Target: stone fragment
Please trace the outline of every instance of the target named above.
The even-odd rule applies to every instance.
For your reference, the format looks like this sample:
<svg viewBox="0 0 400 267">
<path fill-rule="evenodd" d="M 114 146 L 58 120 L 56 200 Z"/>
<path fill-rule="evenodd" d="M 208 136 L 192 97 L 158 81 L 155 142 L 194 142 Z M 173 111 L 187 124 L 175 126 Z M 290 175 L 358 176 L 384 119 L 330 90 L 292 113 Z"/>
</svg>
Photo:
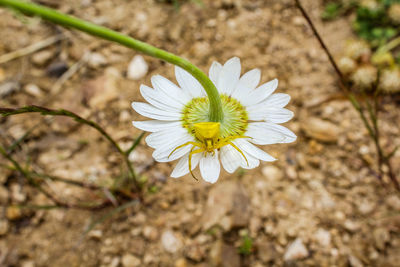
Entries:
<svg viewBox="0 0 400 267">
<path fill-rule="evenodd" d="M 32 61 L 35 65 L 40 66 L 42 66 L 49 62 L 50 60 L 54 58 L 54 54 L 53 51 L 49 50 L 45 50 L 35 53 L 32 57 Z"/>
<path fill-rule="evenodd" d="M 22 186 L 21 188 L 20 184 L 14 183 L 10 186 L 11 195 L 11 199 L 16 202 L 19 203 L 21 203 L 25 201 L 26 199 L 26 195 L 22 190 Z"/>
<path fill-rule="evenodd" d="M 170 230 L 166 230 L 162 235 L 161 237 L 161 241 L 164 249 L 168 252 L 171 253 L 175 253 L 181 249 L 182 247 L 182 243 L 180 239 L 171 231 Z"/>
<path fill-rule="evenodd" d="M 195 245 L 188 246 L 186 249 L 185 254 L 187 258 L 191 260 L 196 262 L 200 262 L 205 258 L 206 254 L 205 247 L 199 246 L 201 245 L 193 244 Z"/>
<path fill-rule="evenodd" d="M 7 233 L 9 229 L 9 224 L 7 220 L 5 219 L 0 219 L 0 236 L 2 236 L 6 234 L 7 234 Z"/>
<path fill-rule="evenodd" d="M 118 267 L 120 263 L 121 259 L 119 257 L 116 257 L 112 258 L 112 259 L 109 265 L 111 267 Z"/>
<path fill-rule="evenodd" d="M 392 208 L 397 211 L 400 211 L 400 198 L 398 196 L 394 195 L 391 195 L 386 198 L 386 203 Z"/>
<path fill-rule="evenodd" d="M 141 260 L 135 256 L 131 254 L 125 254 L 122 258 L 122 266 L 125 267 L 136 267 L 141 266 Z"/>
<path fill-rule="evenodd" d="M 364 266 L 360 260 L 356 257 L 353 255 L 349 255 L 348 259 L 349 261 L 349 265 L 352 267 L 362 267 Z"/>
<path fill-rule="evenodd" d="M 325 120 L 322 120 L 318 118 L 308 118 L 307 120 L 303 122 L 302 127 L 303 131 L 310 137 L 322 142 L 333 143 L 337 142 L 339 136 L 340 130 L 338 126 L 332 123 Z"/>
<path fill-rule="evenodd" d="M 6 215 L 7 219 L 12 220 L 17 220 L 21 218 L 22 216 L 22 212 L 20 208 L 16 206 L 9 206 L 6 210 Z"/>
<path fill-rule="evenodd" d="M 373 202 L 369 201 L 363 201 L 359 204 L 358 209 L 359 210 L 361 214 L 366 215 L 370 213 L 374 210 L 375 206 Z"/>
<path fill-rule="evenodd" d="M 93 230 L 88 233 L 88 237 L 93 239 L 96 240 L 101 240 L 102 236 L 103 236 L 103 232 L 100 230 Z"/>
<path fill-rule="evenodd" d="M 146 243 L 147 243 L 144 239 L 137 237 L 132 237 L 134 238 L 130 238 L 129 247 L 129 252 L 130 252 L 135 255 L 139 256 L 143 256 L 146 250 Z"/>
<path fill-rule="evenodd" d="M 21 267 L 34 267 L 36 266 L 34 261 L 32 260 L 23 260 L 25 261 L 21 262 Z"/>
<path fill-rule="evenodd" d="M 203 214 L 201 225 L 205 231 L 214 225 L 218 224 L 219 225 L 224 224 L 229 226 L 229 229 L 223 229 L 227 231 L 232 227 L 242 227 L 247 226 L 250 216 L 250 200 L 243 186 L 233 181 L 228 181 L 219 183 L 210 190 L 205 211 Z"/>
<path fill-rule="evenodd" d="M 331 243 L 331 236 L 330 232 L 324 229 L 321 228 L 317 230 L 314 235 L 314 238 L 319 244 L 320 245 L 324 247 L 329 247 Z"/>
<path fill-rule="evenodd" d="M 0 185 L 0 205 L 6 205 L 8 201 L 9 197 L 9 193 L 7 189 L 4 186 Z"/>
<path fill-rule="evenodd" d="M 277 167 L 273 165 L 269 165 L 262 168 L 262 172 L 263 176 L 267 178 L 269 182 L 270 181 L 276 181 L 281 179 L 282 177 L 283 179 L 283 172 Z"/>
<path fill-rule="evenodd" d="M 354 221 L 347 219 L 343 224 L 344 228 L 351 232 L 356 232 L 359 228 L 360 230 L 360 224 Z"/>
<path fill-rule="evenodd" d="M 258 257 L 263 263 L 267 264 L 275 260 L 279 256 L 277 251 L 273 242 L 267 242 L 260 242 L 257 246 L 257 253 Z"/>
<path fill-rule="evenodd" d="M 83 89 L 84 99 L 88 103 L 90 107 L 100 109 L 105 107 L 113 100 L 119 97 L 119 91 L 117 85 L 118 80 L 120 77 L 118 70 L 110 67 L 106 69 L 105 73 L 101 76 L 87 82 L 83 85 Z"/>
<path fill-rule="evenodd" d="M 178 258 L 180 259 L 176 260 L 174 266 L 177 267 L 187 267 L 187 262 L 185 258 Z"/>
<path fill-rule="evenodd" d="M 92 54 L 91 52 L 88 58 L 88 64 L 90 67 L 95 69 L 106 65 L 108 63 L 106 58 L 101 54 L 96 52 L 93 52 Z"/>
<path fill-rule="evenodd" d="M 222 245 L 221 256 L 221 266 L 224 267 L 240 267 L 240 256 L 235 247 L 230 245 L 224 244 Z"/>
<path fill-rule="evenodd" d="M 375 244 L 376 247 L 380 250 L 385 250 L 386 244 L 387 243 L 390 241 L 390 234 L 387 229 L 383 228 L 375 228 L 373 232 L 373 236 Z"/>
<path fill-rule="evenodd" d="M 284 255 L 284 259 L 285 261 L 289 261 L 298 260 L 306 258 L 309 254 L 307 249 L 303 243 L 301 238 L 298 238 L 288 246 Z"/>
<path fill-rule="evenodd" d="M 25 92 L 32 96 L 36 97 L 40 97 L 43 96 L 43 92 L 42 91 L 37 85 L 33 84 L 26 84 L 24 88 Z"/>
<path fill-rule="evenodd" d="M 6 76 L 5 72 L 3 68 L 0 68 L 0 83 L 4 81 L 6 77 Z"/>
<path fill-rule="evenodd" d="M 128 66 L 127 74 L 127 78 L 133 80 L 138 80 L 142 78 L 147 74 L 148 70 L 148 65 L 142 56 L 138 55 L 136 55 L 131 61 Z"/>
<path fill-rule="evenodd" d="M 2 98 L 11 94 L 15 92 L 20 90 L 20 85 L 18 82 L 12 81 L 8 81 L 0 84 L 0 97 L 2 97 Z"/>
<path fill-rule="evenodd" d="M 143 229 L 143 236 L 148 240 L 153 241 L 157 239 L 158 237 L 158 233 L 157 229 L 151 226 L 145 226 Z"/>
<path fill-rule="evenodd" d="M 57 61 L 51 64 L 50 64 L 46 71 L 48 76 L 53 77 L 61 77 L 69 68 L 69 66 L 63 61 Z"/>
</svg>

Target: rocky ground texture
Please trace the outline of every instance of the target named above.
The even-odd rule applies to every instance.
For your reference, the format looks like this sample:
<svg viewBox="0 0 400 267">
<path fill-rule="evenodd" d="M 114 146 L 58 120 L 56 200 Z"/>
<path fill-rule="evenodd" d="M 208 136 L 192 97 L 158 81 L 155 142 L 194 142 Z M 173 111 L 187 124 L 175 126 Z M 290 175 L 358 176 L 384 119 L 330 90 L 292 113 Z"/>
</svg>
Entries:
<svg viewBox="0 0 400 267">
<path fill-rule="evenodd" d="M 288 107 L 296 113 L 294 119 L 286 125 L 299 136 L 295 144 L 263 147 L 279 160 L 249 171 L 240 170 L 232 175 L 225 173 L 215 185 L 195 181 L 189 176 L 179 179 L 168 178 L 174 164 L 155 163 L 151 156 L 152 150 L 142 142 L 130 156 L 133 165 L 152 186 L 141 205 L 132 206 L 98 224 L 86 235 L 82 235 L 91 222 L 112 210 L 86 211 L 71 209 L 25 209 L 20 206 L 51 204 L 49 200 L 35 189 L 27 185 L 18 173 L 4 168 L 7 161 L 0 156 L 0 266 L 176 266 L 256 266 L 396 266 L 400 261 L 400 197 L 388 183 L 383 187 L 376 178 L 375 150 L 355 110 L 340 94 L 335 74 L 326 57 L 303 18 L 290 0 L 203 0 L 203 7 L 184 0 L 178 11 L 167 1 L 79 0 L 57 1 L 40 1 L 60 10 L 128 34 L 189 59 L 206 72 L 214 59 L 223 62 L 233 56 L 241 57 L 243 69 L 261 68 L 264 82 L 278 77 L 280 92 L 291 94 L 292 100 Z M 131 121 L 141 118 L 130 107 L 131 101 L 142 100 L 139 91 L 140 84 L 150 85 L 150 77 L 158 73 L 174 80 L 173 66 L 114 44 L 38 20 L 16 17 L 8 10 L 0 9 L 0 56 L 62 33 L 62 40 L 37 52 L 0 65 L 0 107 L 17 107 L 30 104 L 67 109 L 98 122 L 124 147 L 128 147 L 141 132 L 131 126 Z M 0 120 L 0 139 L 2 145 L 11 143 L 31 130 L 30 136 L 15 154 L 21 164 L 30 164 L 35 170 L 80 181 L 104 185 L 111 185 L 120 174 L 122 163 L 120 157 L 97 132 L 63 117 L 42 117 L 38 115 L 19 115 Z M 303 0 L 304 4 L 334 54 L 339 56 L 345 40 L 352 37 L 349 18 L 345 17 L 329 23 L 321 22 L 322 1 Z M 400 114 L 394 97 L 382 100 L 380 124 L 384 147 L 400 145 L 399 127 Z M 59 198 L 68 202 L 96 200 L 100 196 L 90 190 L 47 180 L 46 185 Z M 77 70 L 64 82 L 60 82 L 59 76 L 71 66 Z M 400 177 L 400 155 L 399 150 L 392 160 Z M 249 240 L 250 246 L 244 249 Z"/>
</svg>

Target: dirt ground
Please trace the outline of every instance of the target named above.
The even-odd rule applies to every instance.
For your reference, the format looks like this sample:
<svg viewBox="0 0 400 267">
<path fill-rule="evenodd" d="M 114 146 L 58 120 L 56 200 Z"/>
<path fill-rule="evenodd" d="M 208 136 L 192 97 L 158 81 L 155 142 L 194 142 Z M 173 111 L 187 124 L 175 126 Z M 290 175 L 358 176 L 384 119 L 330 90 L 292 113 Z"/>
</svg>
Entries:
<svg viewBox="0 0 400 267">
<path fill-rule="evenodd" d="M 179 10 L 164 1 L 83 0 L 41 1 L 64 12 L 117 30 L 184 57 L 206 72 L 214 59 L 222 63 L 234 56 L 240 57 L 244 71 L 254 68 L 262 69 L 262 83 L 278 77 L 280 90 L 293 96 L 289 107 L 296 115 L 286 126 L 299 136 L 294 144 L 262 147 L 278 159 L 275 163 L 262 163 L 260 167 L 249 171 L 240 170 L 231 175 L 224 172 L 215 185 L 193 180 L 189 175 L 179 179 L 168 178 L 175 163 L 155 163 L 151 156 L 152 150 L 142 142 L 130 157 L 136 170 L 148 180 L 149 188 L 142 204 L 130 207 L 98 224 L 86 235 L 82 235 L 92 221 L 110 213 L 112 206 L 98 211 L 21 208 L 15 206 L 43 205 L 53 203 L 32 187 L 16 172 L 3 168 L 7 161 L 0 156 L 0 266 L 173 266 L 177 267 L 194 266 L 400 266 L 400 197 L 389 184 L 382 186 L 376 178 L 375 150 L 356 112 L 346 100 L 338 96 L 339 90 L 335 74 L 326 57 L 303 18 L 290 0 L 203 0 L 204 7 L 185 0 Z M 143 100 L 139 92 L 140 84 L 150 85 L 150 77 L 158 73 L 174 81 L 173 66 L 144 55 L 150 69 L 144 77 L 136 81 L 127 78 L 128 63 L 137 53 L 126 48 L 74 31 L 70 31 L 36 19 L 26 19 L 15 16 L 8 10 L 0 9 L 0 55 L 17 50 L 55 35 L 62 34 L 62 40 L 37 52 L 0 65 L 0 107 L 17 107 L 32 104 L 58 109 L 65 108 L 99 123 L 124 147 L 128 147 L 141 132 L 131 126 L 131 121 L 143 119 L 130 108 L 131 101 Z M 30 135 L 14 155 L 22 165 L 49 174 L 100 185 L 110 185 L 120 176 L 123 162 L 107 141 L 91 128 L 80 126 L 68 118 L 24 114 L 0 119 L 0 145 L 9 145 L 31 129 Z M 345 40 L 352 37 L 349 16 L 330 22 L 321 22 L 322 1 L 304 0 L 304 4 L 335 56 L 339 56 Z M 381 125 L 384 147 L 400 146 L 398 104 L 385 98 L 382 102 Z M 99 200 L 100 193 L 47 180 L 45 186 L 60 199 L 72 203 Z M 71 66 L 78 66 L 77 71 L 59 87 L 57 76 Z M 248 253 L 238 253 L 248 236 L 253 241 Z M 392 160 L 400 177 L 400 155 L 399 150 Z"/>
</svg>

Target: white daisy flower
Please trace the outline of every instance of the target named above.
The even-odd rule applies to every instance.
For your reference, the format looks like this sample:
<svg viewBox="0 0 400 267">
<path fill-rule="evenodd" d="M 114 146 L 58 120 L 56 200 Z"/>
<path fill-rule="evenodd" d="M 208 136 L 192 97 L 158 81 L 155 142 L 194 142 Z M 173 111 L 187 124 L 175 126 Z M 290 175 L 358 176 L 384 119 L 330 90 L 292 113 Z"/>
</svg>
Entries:
<svg viewBox="0 0 400 267">
<path fill-rule="evenodd" d="M 134 121 L 133 125 L 137 128 L 146 131 L 152 132 L 146 139 L 146 143 L 155 150 L 152 155 L 156 161 L 161 162 L 179 161 L 170 175 L 175 178 L 191 173 L 199 165 L 201 175 L 204 180 L 211 183 L 216 183 L 220 174 L 220 161 L 225 170 L 229 173 L 233 173 L 238 167 L 249 169 L 259 166 L 260 160 L 270 162 L 276 159 L 254 145 L 266 145 L 280 143 L 289 143 L 296 140 L 296 135 L 286 128 L 277 124 L 289 121 L 293 116 L 293 112 L 284 108 L 290 100 L 290 95 L 274 92 L 278 85 L 277 78 L 259 86 L 261 73 L 259 69 L 253 69 L 240 77 L 241 69 L 240 59 L 234 56 L 223 65 L 214 61 L 209 71 L 209 77 L 218 89 L 221 98 L 224 117 L 222 123 L 208 122 L 209 106 L 208 99 L 205 91 L 198 81 L 187 72 L 179 67 L 175 67 L 175 74 L 179 86 L 159 75 L 153 76 L 151 80 L 153 89 L 143 84 L 140 89 L 142 96 L 150 103 L 133 102 L 132 106 L 135 111 L 144 116 L 153 119 L 146 121 Z"/>
</svg>

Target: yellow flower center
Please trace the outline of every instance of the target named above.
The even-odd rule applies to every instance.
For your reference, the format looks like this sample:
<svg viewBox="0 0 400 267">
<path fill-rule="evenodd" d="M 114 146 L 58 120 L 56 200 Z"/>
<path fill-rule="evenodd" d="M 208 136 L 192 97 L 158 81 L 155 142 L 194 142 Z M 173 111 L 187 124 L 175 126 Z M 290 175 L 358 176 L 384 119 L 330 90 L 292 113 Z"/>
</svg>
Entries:
<svg viewBox="0 0 400 267">
<path fill-rule="evenodd" d="M 248 123 L 248 117 L 247 112 L 244 107 L 240 103 L 239 101 L 235 99 L 222 94 L 220 95 L 222 103 L 222 107 L 224 115 L 223 121 L 220 122 L 220 138 L 226 138 L 232 136 L 243 136 L 246 131 Z M 209 122 L 208 113 L 209 115 L 209 103 L 208 98 L 204 97 L 197 97 L 199 98 L 194 98 L 185 106 L 183 110 L 182 123 L 183 127 L 187 129 L 189 133 L 195 136 L 195 131 L 194 124 L 202 122 Z"/>
</svg>

